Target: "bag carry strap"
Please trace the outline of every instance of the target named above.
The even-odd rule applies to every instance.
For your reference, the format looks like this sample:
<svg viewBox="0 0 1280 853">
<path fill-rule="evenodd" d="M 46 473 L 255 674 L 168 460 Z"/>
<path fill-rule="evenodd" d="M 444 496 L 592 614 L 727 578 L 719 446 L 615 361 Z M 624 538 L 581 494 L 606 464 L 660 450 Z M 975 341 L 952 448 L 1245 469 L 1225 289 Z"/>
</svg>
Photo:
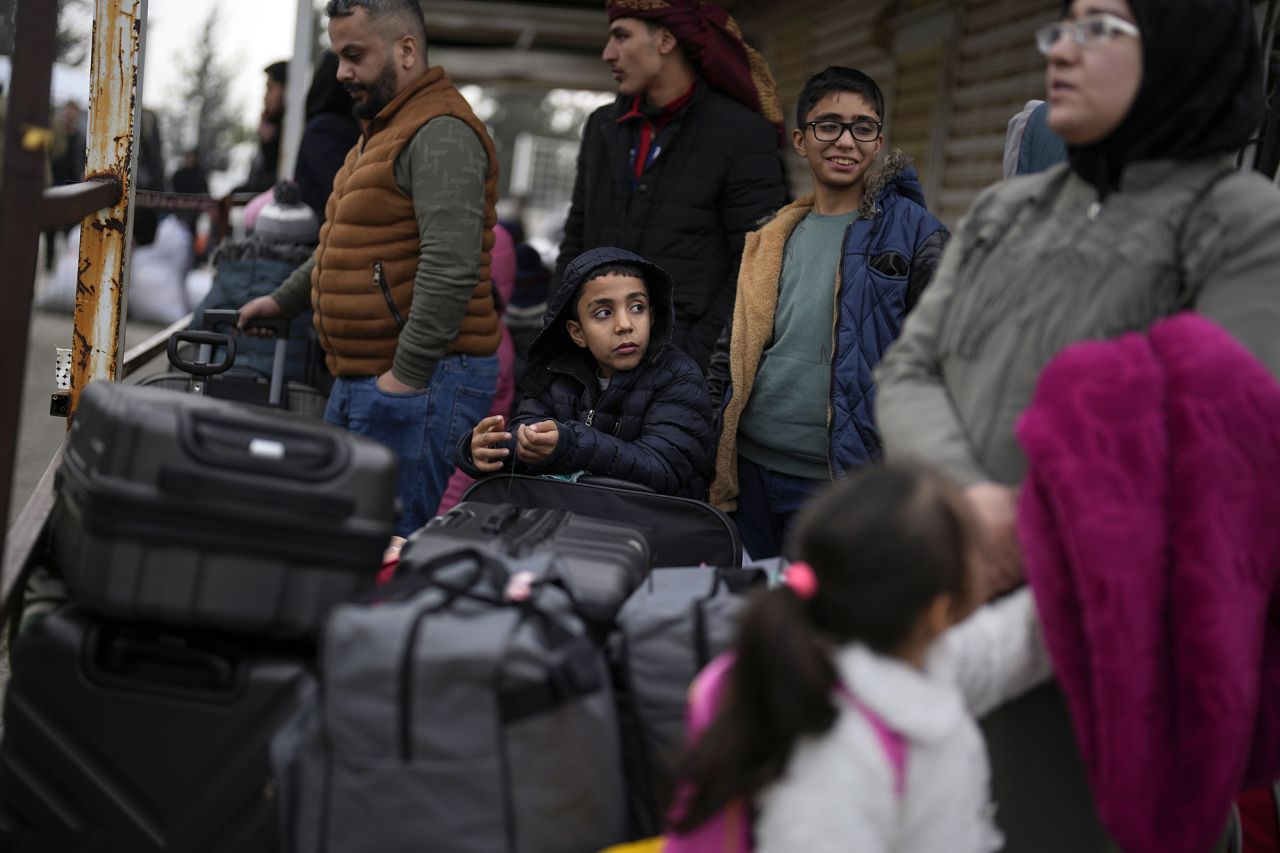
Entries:
<svg viewBox="0 0 1280 853">
<path fill-rule="evenodd" d="M 398 571 L 390 582 L 356 599 L 356 603 L 369 604 L 408 598 L 426 589 L 438 589 L 447 593 L 449 602 L 472 592 L 476 584 L 486 577 L 499 596 L 509 580 L 510 573 L 505 561 L 476 547 L 463 546 L 441 554 L 413 568 L 411 574 Z M 440 569 L 468 562 L 472 562 L 472 571 L 459 583 L 451 583 L 439 578 Z M 397 569 L 407 569 L 411 565 L 404 560 L 403 552 Z M 404 547 L 410 549 L 411 542 Z"/>
<path fill-rule="evenodd" d="M 500 715 L 506 725 L 542 713 L 570 701 L 598 692 L 604 684 L 598 664 L 598 652 L 590 638 L 585 635 L 576 635 L 565 644 L 563 656 L 551 670 L 544 681 L 520 688 L 503 691 L 499 698 Z"/>
<path fill-rule="evenodd" d="M 763 588 L 768 582 L 767 571 L 757 567 L 743 567 L 741 568 L 718 568 L 711 570 L 713 578 L 710 590 L 693 602 L 693 634 L 695 661 L 697 668 L 701 671 L 711 660 L 710 638 L 707 625 L 706 604 L 725 590 L 733 594 L 744 594 L 755 588 Z"/>
<path fill-rule="evenodd" d="M 908 749 L 906 740 L 901 734 L 891 729 L 884 719 L 849 690 L 845 685 L 841 684 L 838 689 L 844 698 L 865 717 L 875 733 L 883 751 L 891 766 L 895 799 L 901 800 L 905 794 L 907 753 Z"/>
</svg>

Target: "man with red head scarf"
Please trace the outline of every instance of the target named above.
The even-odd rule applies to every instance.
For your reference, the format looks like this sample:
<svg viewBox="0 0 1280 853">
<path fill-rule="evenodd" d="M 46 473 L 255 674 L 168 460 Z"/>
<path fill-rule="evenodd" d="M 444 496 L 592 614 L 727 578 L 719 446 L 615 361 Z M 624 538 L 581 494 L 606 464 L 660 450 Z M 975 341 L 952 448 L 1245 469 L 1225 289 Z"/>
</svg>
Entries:
<svg viewBox="0 0 1280 853">
<path fill-rule="evenodd" d="M 669 270 L 675 281 L 676 328 L 672 339 L 705 368 L 734 303 L 738 266 L 746 233 L 756 228 L 787 200 L 779 149 L 784 117 L 766 60 L 746 44 L 736 23 L 723 8 L 700 0 L 613 0 L 607 5 L 611 31 L 601 58 L 610 66 L 618 86 L 618 99 L 589 117 L 580 151 L 575 187 L 552 287 L 553 292 L 567 264 L 583 251 L 602 246 L 624 247 Z"/>
</svg>

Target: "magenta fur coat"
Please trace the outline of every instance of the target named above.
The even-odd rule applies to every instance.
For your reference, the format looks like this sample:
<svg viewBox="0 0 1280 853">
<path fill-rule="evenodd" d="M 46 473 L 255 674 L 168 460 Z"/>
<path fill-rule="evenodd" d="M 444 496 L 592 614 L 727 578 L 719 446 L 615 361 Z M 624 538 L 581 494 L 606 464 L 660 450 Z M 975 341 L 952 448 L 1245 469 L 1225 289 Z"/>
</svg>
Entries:
<svg viewBox="0 0 1280 853">
<path fill-rule="evenodd" d="M 1210 848 L 1225 826 L 1232 798 L 1244 788 L 1280 779 L 1280 387 L 1265 367 L 1221 328 L 1196 315 L 1182 314 L 1156 324 L 1147 333 L 1071 346 L 1049 363 L 1016 430 L 1030 462 L 1021 497 L 1019 524 L 1029 578 L 1103 823 L 1127 853 L 1200 853 Z"/>
</svg>

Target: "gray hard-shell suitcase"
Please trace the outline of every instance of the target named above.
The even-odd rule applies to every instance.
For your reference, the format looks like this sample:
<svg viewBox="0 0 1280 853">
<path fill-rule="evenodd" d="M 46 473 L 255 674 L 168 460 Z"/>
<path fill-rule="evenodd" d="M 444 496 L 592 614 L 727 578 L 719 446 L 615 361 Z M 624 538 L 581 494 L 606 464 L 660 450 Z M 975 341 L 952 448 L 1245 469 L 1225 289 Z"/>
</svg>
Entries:
<svg viewBox="0 0 1280 853">
<path fill-rule="evenodd" d="M 640 531 L 628 525 L 595 519 L 559 509 L 527 509 L 505 504 L 492 505 L 466 500 L 413 534 L 403 550 L 398 571 L 415 572 L 420 564 L 459 547 L 479 546 L 510 557 L 553 552 L 557 557 L 557 568 L 581 615 L 597 625 L 610 625 L 619 607 L 648 574 L 650 561 L 648 541 Z"/>
<path fill-rule="evenodd" d="M 318 698 L 278 735 L 273 751 L 287 851 L 296 853 L 590 853 L 626 839 L 625 799 L 615 705 L 604 659 L 556 577 L 555 557 L 545 555 L 517 560 L 472 548 L 444 556 L 420 574 L 399 577 L 363 602 L 336 607 L 324 633 L 321 650 L 322 689 Z M 540 578 L 523 601 L 503 595 L 512 575 L 527 569 Z"/>
<path fill-rule="evenodd" d="M 675 758 L 684 741 L 684 715 L 688 690 L 699 670 L 734 643 L 738 617 L 746 602 L 746 592 L 765 586 L 769 576 L 765 568 L 750 566 L 739 569 L 715 569 L 703 567 L 655 569 L 627 601 L 617 616 L 617 629 L 611 638 L 610 651 L 624 733 L 631 827 L 637 837 L 657 834 L 662 828 L 661 808 L 670 801 Z"/>
<path fill-rule="evenodd" d="M 373 586 L 396 514 L 398 466 L 394 453 L 376 442 L 326 424 L 272 410 L 100 380 L 85 388 L 55 481 L 52 542 L 54 561 L 77 599 L 107 615 L 284 635 L 314 634 L 331 607 Z"/>
</svg>

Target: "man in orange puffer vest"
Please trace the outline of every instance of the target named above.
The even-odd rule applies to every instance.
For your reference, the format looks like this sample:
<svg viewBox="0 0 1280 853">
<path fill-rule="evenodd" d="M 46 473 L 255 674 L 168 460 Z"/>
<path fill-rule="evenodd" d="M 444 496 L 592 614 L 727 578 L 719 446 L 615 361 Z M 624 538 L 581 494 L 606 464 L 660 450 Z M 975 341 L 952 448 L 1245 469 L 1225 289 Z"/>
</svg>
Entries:
<svg viewBox="0 0 1280 853">
<path fill-rule="evenodd" d="M 292 316 L 309 306 L 335 382 L 325 415 L 326 420 L 381 441 L 400 454 L 402 514 L 396 533 L 405 537 L 433 515 L 453 469 L 452 452 L 462 434 L 486 414 L 495 390 L 500 329 L 489 274 L 498 179 L 497 157 L 486 129 L 440 67 L 427 65 L 425 27 L 417 0 L 330 0 L 326 9 L 331 46 L 339 58 L 338 78 L 352 96 L 363 133 L 335 177 L 318 248 L 276 291 L 241 307 L 241 324 L 254 317 Z"/>
</svg>

